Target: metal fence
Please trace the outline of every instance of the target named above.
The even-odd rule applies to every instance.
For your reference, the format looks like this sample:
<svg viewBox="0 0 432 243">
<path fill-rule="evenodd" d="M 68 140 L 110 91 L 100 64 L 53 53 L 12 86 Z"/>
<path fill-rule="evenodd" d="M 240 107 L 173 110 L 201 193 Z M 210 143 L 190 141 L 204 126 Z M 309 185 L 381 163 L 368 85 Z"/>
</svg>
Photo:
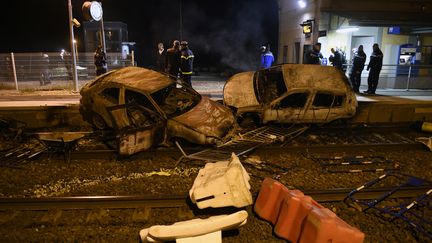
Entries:
<svg viewBox="0 0 432 243">
<path fill-rule="evenodd" d="M 397 89 L 432 89 L 432 65 L 414 65 L 410 64 L 404 65 L 383 65 L 382 69 L 380 73 L 378 88 Z M 367 87 L 367 82 L 369 71 L 366 70 L 367 66 L 365 66 L 361 76 L 361 85 L 366 85 Z M 352 65 L 349 64 L 347 70 L 346 75 L 349 76 L 350 74 L 350 69 Z"/>
<path fill-rule="evenodd" d="M 72 60 L 71 55 L 51 52 L 49 53 L 6 53 L 0 54 L 0 89 L 35 90 L 39 90 L 74 89 Z M 95 78 L 96 72 L 94 62 L 94 53 L 78 53 L 77 66 L 79 85 L 80 88 L 87 82 Z M 132 56 L 122 57 L 122 53 L 108 53 L 107 58 L 108 70 L 116 69 L 127 66 L 132 66 Z"/>
<path fill-rule="evenodd" d="M 63 89 L 74 90 L 72 60 L 70 55 L 63 55 L 62 57 L 60 52 L 56 53 L 6 53 L 0 54 L 0 89 L 37 90 L 54 90 Z M 383 65 L 379 80 L 378 88 L 401 89 L 432 89 L 432 65 Z M 78 73 L 79 87 L 81 87 L 87 82 L 95 78 L 96 74 L 94 63 L 94 53 L 78 53 L 77 68 Z M 107 61 L 109 70 L 127 66 L 132 66 L 133 56 L 122 57 L 122 53 L 107 53 Z M 367 85 L 368 72 L 365 67 L 362 73 L 361 85 Z M 349 63 L 346 74 L 349 77 L 351 66 Z M 42 83 L 43 79 L 47 79 L 50 81 Z"/>
</svg>

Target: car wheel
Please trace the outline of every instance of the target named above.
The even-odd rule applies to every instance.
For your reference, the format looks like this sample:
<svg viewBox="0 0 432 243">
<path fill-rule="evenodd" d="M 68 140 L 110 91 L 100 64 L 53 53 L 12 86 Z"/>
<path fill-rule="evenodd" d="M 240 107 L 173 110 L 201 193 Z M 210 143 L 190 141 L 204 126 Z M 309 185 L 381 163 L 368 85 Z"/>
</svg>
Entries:
<svg viewBox="0 0 432 243">
<path fill-rule="evenodd" d="M 98 114 L 97 113 L 93 113 L 92 115 L 91 113 L 91 123 L 96 129 L 103 130 L 107 128 L 107 125 L 103 118 Z"/>
</svg>

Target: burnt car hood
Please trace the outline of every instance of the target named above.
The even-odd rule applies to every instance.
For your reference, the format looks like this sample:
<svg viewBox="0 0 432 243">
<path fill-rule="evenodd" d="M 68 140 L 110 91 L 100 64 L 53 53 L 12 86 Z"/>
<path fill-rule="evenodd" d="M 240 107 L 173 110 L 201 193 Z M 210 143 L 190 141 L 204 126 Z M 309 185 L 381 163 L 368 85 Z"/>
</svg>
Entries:
<svg viewBox="0 0 432 243">
<path fill-rule="evenodd" d="M 190 128 L 207 136 L 221 138 L 226 134 L 235 123 L 235 119 L 230 109 L 225 107 L 217 102 L 211 100 L 207 97 L 203 96 L 199 103 L 193 108 L 187 112 L 172 119 Z"/>
<path fill-rule="evenodd" d="M 237 74 L 230 78 L 226 83 L 224 87 L 224 103 L 229 106 L 233 106 L 238 108 L 243 107 L 254 106 L 258 106 L 259 103 L 255 95 L 253 78 L 254 78 L 255 71 L 248 71 L 250 72 L 245 72 Z"/>
</svg>

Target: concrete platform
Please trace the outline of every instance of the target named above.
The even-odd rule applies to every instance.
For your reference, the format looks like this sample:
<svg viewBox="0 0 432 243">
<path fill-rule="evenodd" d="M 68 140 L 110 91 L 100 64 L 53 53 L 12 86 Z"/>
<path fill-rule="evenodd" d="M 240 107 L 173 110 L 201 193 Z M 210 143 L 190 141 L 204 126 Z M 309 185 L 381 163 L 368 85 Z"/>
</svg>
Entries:
<svg viewBox="0 0 432 243">
<path fill-rule="evenodd" d="M 59 126 L 88 126 L 88 124 L 83 122 L 79 113 L 79 94 L 61 94 L 57 91 L 53 91 L 51 96 L 49 91 L 45 91 L 42 95 L 37 93 L 23 94 L 0 91 L 0 117 L 9 117 L 26 123 L 29 128 L 37 128 Z M 432 90 L 400 90 L 378 89 L 376 95 L 365 95 L 361 94 L 357 95 L 359 105 L 356 116 L 349 120 L 350 123 L 403 123 L 419 121 L 427 121 L 432 122 Z M 219 80 L 206 81 L 202 78 L 193 80 L 193 86 L 197 91 L 203 95 L 209 96 L 214 99 L 221 99 L 224 82 Z"/>
</svg>

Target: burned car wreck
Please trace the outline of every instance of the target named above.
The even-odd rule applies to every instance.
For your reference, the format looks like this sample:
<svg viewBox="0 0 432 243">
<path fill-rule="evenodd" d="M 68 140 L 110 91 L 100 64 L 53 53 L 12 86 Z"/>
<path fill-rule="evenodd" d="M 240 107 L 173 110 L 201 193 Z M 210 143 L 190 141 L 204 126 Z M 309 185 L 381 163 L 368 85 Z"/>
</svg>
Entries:
<svg viewBox="0 0 432 243">
<path fill-rule="evenodd" d="M 171 138 L 176 137 L 182 138 L 190 142 L 200 144 L 213 144 L 224 141 L 235 124 L 235 119 L 230 109 L 199 94 L 189 86 L 175 80 L 166 74 L 143 68 L 135 67 L 125 67 L 105 74 L 88 83 L 81 89 L 80 112 L 84 120 L 88 122 L 98 129 L 114 129 L 117 135 L 119 155 L 128 155 L 145 150 L 154 145 L 165 143 Z"/>
<path fill-rule="evenodd" d="M 224 97 L 224 104 L 232 108 L 241 121 L 241 119 L 251 118 L 260 123 L 276 122 L 277 123 L 327 123 L 339 119 L 352 117 L 356 113 L 357 103 L 355 94 L 350 86 L 349 81 L 342 72 L 333 67 L 314 65 L 292 64 L 284 64 L 265 69 L 240 73 L 233 76 L 226 82 L 223 93 Z"/>
</svg>

